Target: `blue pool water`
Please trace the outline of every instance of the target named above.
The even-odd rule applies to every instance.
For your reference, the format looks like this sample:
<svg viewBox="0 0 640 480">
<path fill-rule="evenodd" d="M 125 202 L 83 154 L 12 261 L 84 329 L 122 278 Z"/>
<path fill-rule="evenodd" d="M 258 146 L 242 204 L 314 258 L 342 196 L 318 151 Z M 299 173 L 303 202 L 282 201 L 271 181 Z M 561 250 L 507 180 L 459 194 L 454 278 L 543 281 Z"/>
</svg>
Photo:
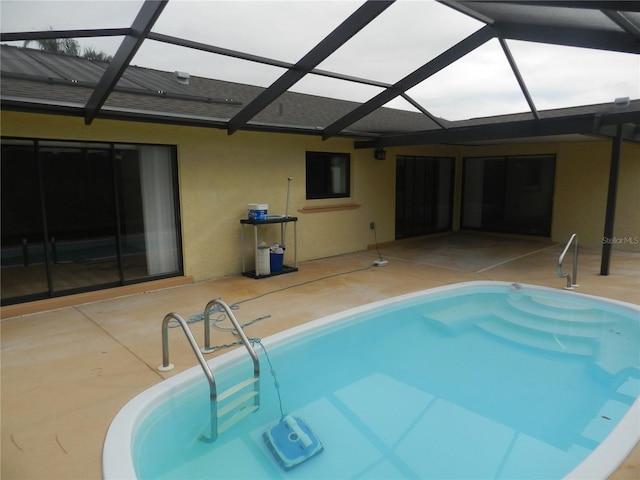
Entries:
<svg viewBox="0 0 640 480">
<path fill-rule="evenodd" d="M 304 420 L 325 447 L 321 453 L 285 472 L 267 446 L 262 435 L 280 420 L 278 397 L 264 352 L 257 346 L 262 368 L 260 409 L 220 435 L 213 444 L 197 440 L 209 427 L 209 390 L 202 371 L 187 388 L 172 388 L 151 411 L 145 411 L 136 421 L 130 448 L 136 474 L 140 479 L 237 478 L 387 478 L 517 478 L 560 479 L 573 470 L 606 438 L 640 394 L 640 321 L 638 308 L 603 303 L 592 297 L 529 287 L 487 284 L 441 291 L 430 295 L 415 296 L 368 311 L 364 309 L 311 329 L 312 333 L 279 340 L 263 339 L 279 383 L 284 411 Z M 231 365 L 215 372 L 220 391 L 251 375 L 252 365 L 247 355 Z"/>
</svg>

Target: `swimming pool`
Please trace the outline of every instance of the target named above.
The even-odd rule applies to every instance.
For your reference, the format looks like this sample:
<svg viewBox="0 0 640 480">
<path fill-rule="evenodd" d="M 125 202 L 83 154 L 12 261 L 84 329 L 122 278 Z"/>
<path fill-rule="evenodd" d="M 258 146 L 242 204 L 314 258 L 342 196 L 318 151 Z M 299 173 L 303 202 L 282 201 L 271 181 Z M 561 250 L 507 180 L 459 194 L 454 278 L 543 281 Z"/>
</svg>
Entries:
<svg viewBox="0 0 640 480">
<path fill-rule="evenodd" d="M 209 443 L 197 440 L 209 425 L 209 388 L 199 365 L 173 377 L 138 395 L 119 412 L 108 430 L 103 453 L 103 471 L 105 479 L 144 478 L 407 478 L 605 478 L 623 460 L 639 439 L 640 383 L 640 307 L 565 291 L 495 282 L 471 282 L 402 296 L 332 315 L 262 340 L 277 375 L 284 411 L 305 421 L 324 446 L 323 451 L 286 472 L 264 442 L 264 436 L 281 418 L 278 394 L 268 367 L 262 368 L 260 409 Z M 252 365 L 246 351 L 238 349 L 209 362 L 221 387 L 251 375 Z M 258 347 L 262 364 L 266 358 Z"/>
</svg>

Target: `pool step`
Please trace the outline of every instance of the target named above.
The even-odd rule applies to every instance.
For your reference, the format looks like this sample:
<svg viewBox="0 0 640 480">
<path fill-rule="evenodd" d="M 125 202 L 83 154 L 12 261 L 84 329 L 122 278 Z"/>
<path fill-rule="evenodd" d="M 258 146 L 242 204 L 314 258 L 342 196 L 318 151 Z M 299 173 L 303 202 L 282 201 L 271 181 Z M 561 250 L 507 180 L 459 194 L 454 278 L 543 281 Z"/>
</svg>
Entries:
<svg viewBox="0 0 640 480">
<path fill-rule="evenodd" d="M 463 303 L 423 314 L 423 317 L 435 325 L 441 330 L 451 335 L 456 336 L 474 327 L 479 320 L 483 320 L 489 318 L 490 312 L 484 312 L 476 306 Z"/>
<path fill-rule="evenodd" d="M 560 353 L 592 357 L 595 366 L 614 377 L 628 364 L 628 359 L 636 355 L 638 347 L 632 339 L 636 337 L 633 331 L 623 331 L 615 316 L 591 307 L 554 298 L 538 296 L 515 295 L 509 296 L 506 303 L 481 305 L 461 303 L 425 313 L 423 317 L 440 330 L 452 336 L 460 335 L 475 327 L 500 338 L 533 348 Z"/>
<path fill-rule="evenodd" d="M 596 352 L 597 342 L 611 321 L 600 312 L 588 307 L 571 303 L 556 299 L 541 297 L 513 296 L 507 299 L 507 303 L 495 306 L 492 310 L 493 319 L 479 323 L 478 327 L 494 335 L 531 347 L 554 352 L 585 356 L 591 356 Z"/>
<path fill-rule="evenodd" d="M 523 302 L 516 307 L 512 304 L 499 306 L 493 309 L 493 314 L 503 321 L 515 325 L 528 329 L 556 335 L 593 338 L 600 337 L 608 322 L 605 318 L 604 322 L 599 315 L 586 311 L 578 314 L 574 311 L 546 311 L 536 310 L 527 302 Z"/>
<path fill-rule="evenodd" d="M 478 323 L 478 327 L 488 333 L 513 342 L 530 347 L 550 351 L 575 355 L 588 356 L 593 355 L 595 347 L 595 341 L 588 337 L 584 337 L 569 335 L 564 335 L 542 330 L 529 328 L 518 324 L 506 321 L 497 317 L 491 320 L 483 321 Z"/>
<path fill-rule="evenodd" d="M 613 329 L 611 329 L 604 333 L 604 338 L 598 350 L 594 364 L 610 375 L 614 376 L 628 367 L 629 363 L 628 358 L 638 358 L 638 344 L 630 337 Z M 636 371 L 640 368 L 636 366 Z"/>
<path fill-rule="evenodd" d="M 517 297 L 513 296 L 507 299 L 507 303 L 516 310 L 524 312 L 540 318 L 567 321 L 583 324 L 596 324 L 609 323 L 610 321 L 602 312 L 587 306 L 571 303 L 556 299 L 543 297 L 531 297 L 525 296 Z"/>
</svg>

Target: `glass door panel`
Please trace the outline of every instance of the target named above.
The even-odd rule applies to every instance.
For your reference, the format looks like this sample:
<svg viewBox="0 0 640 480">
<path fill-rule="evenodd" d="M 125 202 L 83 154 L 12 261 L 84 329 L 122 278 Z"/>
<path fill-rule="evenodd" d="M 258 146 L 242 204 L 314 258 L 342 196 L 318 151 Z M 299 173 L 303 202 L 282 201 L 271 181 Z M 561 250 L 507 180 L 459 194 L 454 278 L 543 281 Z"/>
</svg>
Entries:
<svg viewBox="0 0 640 480">
<path fill-rule="evenodd" d="M 44 177 L 44 191 L 46 210 L 47 242 L 50 250 L 51 266 L 52 292 L 81 289 L 98 285 L 118 284 L 120 280 L 116 237 L 117 223 L 114 196 L 113 171 L 110 150 L 93 147 L 89 148 L 58 147 L 53 144 L 43 144 L 39 151 Z"/>
<path fill-rule="evenodd" d="M 173 151 L 170 147 L 142 145 L 138 146 L 118 146 L 115 150 L 117 165 L 119 192 L 120 232 L 123 260 L 124 281 L 179 274 L 182 270 L 178 212 L 176 206 L 177 174 L 173 157 Z"/>
<path fill-rule="evenodd" d="M 453 159 L 444 157 L 399 156 L 396 159 L 396 239 L 417 236 L 451 229 L 453 169 Z"/>
<path fill-rule="evenodd" d="M 549 236 L 551 232 L 551 218 L 553 194 L 555 163 L 555 158 L 551 156 L 528 156 L 510 158 L 508 163 L 505 202 L 505 228 L 513 232 L 534 235 Z"/>
<path fill-rule="evenodd" d="M 45 237 L 42 220 L 41 191 L 34 142 L 21 140 L 7 140 L 2 143 L 1 162 L 1 271 L 0 280 L 2 287 L 2 299 L 38 297 L 46 295 L 49 289 L 47 277 L 45 251 L 43 241 Z"/>
</svg>

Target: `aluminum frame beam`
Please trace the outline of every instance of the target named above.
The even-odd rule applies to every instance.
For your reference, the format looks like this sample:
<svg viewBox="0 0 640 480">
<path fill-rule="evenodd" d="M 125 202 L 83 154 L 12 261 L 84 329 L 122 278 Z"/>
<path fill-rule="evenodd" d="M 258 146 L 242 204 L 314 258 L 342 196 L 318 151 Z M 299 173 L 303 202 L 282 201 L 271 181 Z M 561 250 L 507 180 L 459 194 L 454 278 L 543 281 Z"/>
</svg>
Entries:
<svg viewBox="0 0 640 480">
<path fill-rule="evenodd" d="M 147 37 L 150 40 L 166 43 L 207 52 L 271 66 L 287 69 L 291 69 L 296 66 L 292 63 L 286 62 L 279 60 L 247 53 L 239 51 L 202 43 L 158 33 L 150 32 Z M 389 88 L 393 86 L 389 83 L 314 68 L 309 73 L 309 74 L 377 87 L 384 88 Z M 401 96 L 430 119 L 443 128 L 445 128 L 440 121 L 404 92 Z"/>
<path fill-rule="evenodd" d="M 150 40 L 161 42 L 225 56 L 285 69 L 290 69 L 295 68 L 295 64 L 267 57 L 247 53 L 239 51 L 202 43 L 158 33 L 150 32 L 147 37 Z M 378 81 L 314 68 L 308 73 L 321 76 L 384 88 L 390 87 L 390 84 Z"/>
<path fill-rule="evenodd" d="M 324 129 L 322 137 L 326 140 L 382 106 L 439 71 L 448 66 L 493 38 L 496 34 L 491 26 L 485 26 L 464 39 L 393 85 L 331 124 Z"/>
<path fill-rule="evenodd" d="M 640 53 L 640 43 L 637 39 L 625 32 L 607 31 L 597 31 L 587 28 L 564 28 L 560 29 L 555 26 L 545 26 L 520 23 L 494 23 L 494 27 L 501 38 L 548 44 L 576 47 L 636 54 Z"/>
<path fill-rule="evenodd" d="M 636 1 L 624 0 L 500 0 L 501 3 L 508 3 L 520 5 L 555 7 L 581 9 L 600 10 L 604 9 L 640 12 L 640 3 Z"/>
<path fill-rule="evenodd" d="M 529 106 L 532 113 L 536 119 L 540 118 L 532 98 L 521 74 L 506 42 L 503 38 L 498 38 L 499 41 L 505 55 L 514 75 Z"/>
<path fill-rule="evenodd" d="M 45 39 L 76 38 L 90 38 L 99 37 L 122 36 L 131 34 L 131 28 L 109 28 L 107 29 L 92 29 L 70 30 L 52 30 L 24 32 L 14 32 L 0 33 L 0 42 L 19 41 L 29 41 Z"/>
<path fill-rule="evenodd" d="M 640 2 L 607 0 L 569 1 L 539 0 L 501 0 L 498 4 L 539 7 L 571 8 L 578 10 L 599 10 L 619 26 L 624 31 L 616 31 L 564 26 L 560 29 L 557 24 L 551 25 L 544 25 L 513 21 L 499 21 L 482 13 L 482 4 L 487 2 L 477 2 L 454 0 L 437 0 L 442 4 L 489 25 L 495 26 L 499 36 L 503 38 L 533 42 L 630 53 L 640 53 L 640 43 L 635 25 L 625 16 L 623 12 L 640 12 Z"/>
<path fill-rule="evenodd" d="M 125 37 L 106 70 L 85 106 L 85 124 L 90 125 L 128 66 L 167 4 L 168 0 L 145 0 L 133 23 L 129 33 Z"/>
<path fill-rule="evenodd" d="M 396 0 L 368 0 L 293 66 L 229 121 L 228 133 L 232 134 L 241 128 L 256 115 L 301 79 L 373 20 L 391 5 Z"/>
<path fill-rule="evenodd" d="M 602 10 L 602 13 L 605 15 L 630 35 L 636 38 L 636 40 L 640 41 L 640 30 L 637 25 L 630 21 L 622 12 L 609 10 Z"/>
<path fill-rule="evenodd" d="M 588 135 L 602 135 L 611 136 L 604 132 L 608 126 L 640 123 L 640 110 L 631 112 L 602 114 L 589 114 L 564 117 L 533 119 L 507 122 L 456 127 L 445 130 L 434 130 L 384 136 L 374 140 L 355 141 L 355 149 L 368 148 L 434 144 L 460 144 L 484 141 L 502 141 L 508 139 L 577 134 Z M 634 131 L 623 138 L 634 141 Z"/>
</svg>

